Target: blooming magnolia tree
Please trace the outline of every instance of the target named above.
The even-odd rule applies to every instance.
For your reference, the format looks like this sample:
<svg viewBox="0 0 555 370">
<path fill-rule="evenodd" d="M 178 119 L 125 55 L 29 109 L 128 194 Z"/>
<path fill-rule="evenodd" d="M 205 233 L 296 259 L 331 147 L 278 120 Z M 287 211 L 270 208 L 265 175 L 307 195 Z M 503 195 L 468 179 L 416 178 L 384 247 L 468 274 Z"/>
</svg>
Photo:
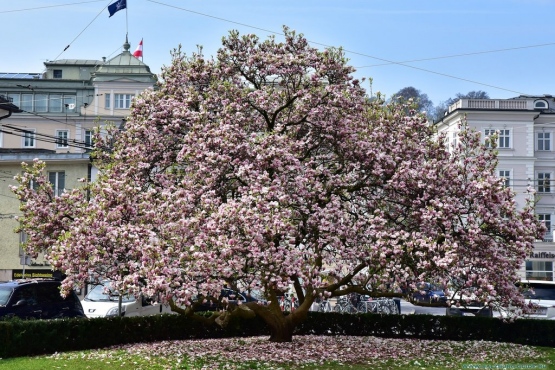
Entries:
<svg viewBox="0 0 555 370">
<path fill-rule="evenodd" d="M 511 191 L 495 176 L 496 154 L 480 144 L 479 135 L 462 128 L 458 148 L 450 154 L 432 127 L 419 115 L 405 116 L 406 108 L 369 100 L 340 49 L 317 51 L 302 37 L 286 29 L 284 42 L 231 32 L 214 58 L 208 59 L 200 53 L 187 57 L 176 49 L 171 66 L 165 68 L 159 88 L 136 97 L 124 132 L 111 131 L 103 140 L 99 135 L 93 159 L 100 172 L 96 182 L 55 198 L 43 175 L 44 164 L 38 161 L 19 177 L 20 186 L 13 190 L 22 201 L 21 229 L 28 233 L 27 251 L 33 255 L 43 251 L 53 267 L 68 275 L 63 285 L 67 289 L 97 278 L 110 278 L 120 291 L 161 295 L 178 312 L 193 315 L 193 307 L 205 298 L 217 297 L 224 283 L 237 289 L 261 288 L 270 304 L 245 303 L 214 314 L 212 319 L 221 321 L 233 314 L 257 314 L 269 324 L 272 341 L 291 341 L 294 327 L 304 319 L 312 303 L 321 295 L 335 297 L 354 292 L 376 296 L 408 294 L 420 281 L 448 282 L 455 278 L 479 298 L 503 306 L 524 304 L 516 287 L 517 271 L 543 230 L 529 206 L 518 212 Z M 301 305 L 289 315 L 282 315 L 277 298 L 292 286 Z M 37 181 L 38 189 L 29 188 L 30 180 Z"/>
</svg>

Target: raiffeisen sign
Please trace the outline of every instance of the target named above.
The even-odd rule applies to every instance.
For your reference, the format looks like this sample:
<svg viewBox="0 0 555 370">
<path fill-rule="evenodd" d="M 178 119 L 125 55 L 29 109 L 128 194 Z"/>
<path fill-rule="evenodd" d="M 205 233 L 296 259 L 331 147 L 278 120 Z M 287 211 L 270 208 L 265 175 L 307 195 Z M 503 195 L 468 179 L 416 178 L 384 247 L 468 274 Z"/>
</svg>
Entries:
<svg viewBox="0 0 555 370">
<path fill-rule="evenodd" d="M 529 256 L 529 258 L 546 259 L 555 259 L 555 253 L 553 252 L 531 252 Z"/>
</svg>

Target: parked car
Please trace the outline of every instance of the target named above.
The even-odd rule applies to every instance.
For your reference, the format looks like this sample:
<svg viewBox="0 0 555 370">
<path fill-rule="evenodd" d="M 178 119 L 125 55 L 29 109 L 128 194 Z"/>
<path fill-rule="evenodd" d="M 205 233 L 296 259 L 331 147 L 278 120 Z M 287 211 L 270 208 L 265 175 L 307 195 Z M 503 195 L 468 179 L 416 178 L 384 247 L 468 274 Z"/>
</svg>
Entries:
<svg viewBox="0 0 555 370">
<path fill-rule="evenodd" d="M 444 291 L 440 288 L 433 284 L 425 282 L 418 285 L 418 289 L 412 296 L 415 303 L 421 303 L 443 305 L 447 306 L 447 298 Z"/>
<path fill-rule="evenodd" d="M 166 304 L 162 304 L 152 299 L 141 294 L 137 298 L 133 295 L 121 295 L 121 314 L 120 311 L 120 293 L 113 290 L 110 286 L 110 281 L 106 280 L 100 284 L 95 286 L 85 297 L 81 302 L 86 316 L 90 318 L 102 317 L 123 316 L 127 317 L 134 316 L 142 316 L 169 313 L 172 313 L 170 306 Z"/>
<path fill-rule="evenodd" d="M 61 281 L 49 279 L 26 279 L 24 280 L 16 280 L 0 283 L 0 317 L 17 317 L 23 319 L 49 319 L 72 318 L 84 318 L 86 317 L 82 306 L 74 290 L 66 298 L 62 297 L 60 293 Z"/>
<path fill-rule="evenodd" d="M 238 292 L 232 289 L 228 288 L 223 288 L 221 291 L 217 302 L 212 301 L 214 300 L 207 299 L 196 307 L 194 311 L 216 311 L 225 307 L 222 302 L 224 298 L 226 299 L 228 304 L 236 304 L 250 302 L 259 302 L 262 304 L 266 305 L 267 301 L 260 297 L 260 295 L 256 292 Z"/>
<path fill-rule="evenodd" d="M 530 289 L 524 290 L 524 295 L 527 303 L 537 306 L 534 311 L 524 316 L 527 318 L 555 319 L 555 285 L 541 284 L 531 284 Z"/>
<path fill-rule="evenodd" d="M 541 319 L 555 319 L 555 285 L 545 284 L 530 284 L 523 292 L 524 297 L 527 304 L 533 305 L 532 311 L 525 314 L 519 309 L 512 307 L 502 309 L 498 308 L 493 309 L 483 302 L 475 301 L 471 301 L 463 307 L 453 307 L 447 308 L 446 314 L 458 316 L 471 316 L 469 315 L 480 316 L 497 317 L 501 318 L 511 316 L 517 314 L 524 318 Z"/>
</svg>

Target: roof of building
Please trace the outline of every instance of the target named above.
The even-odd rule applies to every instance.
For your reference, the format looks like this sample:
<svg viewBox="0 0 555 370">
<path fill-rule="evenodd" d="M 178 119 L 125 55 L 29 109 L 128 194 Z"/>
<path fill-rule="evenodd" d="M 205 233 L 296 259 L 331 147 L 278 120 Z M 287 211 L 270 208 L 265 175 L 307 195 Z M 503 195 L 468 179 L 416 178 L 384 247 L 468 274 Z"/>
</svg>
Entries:
<svg viewBox="0 0 555 370">
<path fill-rule="evenodd" d="M 4 78 L 9 79 L 7 78 L 16 79 L 38 79 L 42 78 L 42 73 L 16 73 L 4 72 L 0 72 L 0 78 Z"/>
<path fill-rule="evenodd" d="M 554 96 L 550 94 L 546 94 L 542 95 L 520 95 L 517 97 L 509 98 L 512 99 L 552 99 Z"/>
<path fill-rule="evenodd" d="M 156 76 L 152 73 L 147 65 L 131 54 L 129 50 L 130 46 L 127 39 L 123 45 L 124 50 L 117 56 L 103 63 L 97 67 L 95 72 L 92 73 L 92 77 L 94 81 L 101 81 L 112 80 L 123 77 L 127 77 L 142 82 L 156 82 Z"/>
<path fill-rule="evenodd" d="M 78 59 L 63 59 L 59 60 L 51 61 L 44 62 L 45 66 L 62 65 L 69 65 L 90 66 L 95 66 L 103 63 L 104 62 L 100 60 Z"/>
<path fill-rule="evenodd" d="M 122 52 L 116 56 L 106 61 L 106 57 L 102 60 L 86 59 L 66 59 L 52 60 L 44 62 L 45 67 L 49 68 L 62 67 L 89 67 L 90 75 L 91 80 L 97 82 L 127 79 L 142 83 L 148 83 L 152 84 L 156 83 L 157 79 L 156 75 L 151 72 L 149 66 L 135 56 L 129 51 L 130 45 L 126 37 Z M 4 73 L 0 72 L 0 79 L 46 79 L 44 73 Z M 90 79 L 87 76 L 85 80 Z"/>
</svg>

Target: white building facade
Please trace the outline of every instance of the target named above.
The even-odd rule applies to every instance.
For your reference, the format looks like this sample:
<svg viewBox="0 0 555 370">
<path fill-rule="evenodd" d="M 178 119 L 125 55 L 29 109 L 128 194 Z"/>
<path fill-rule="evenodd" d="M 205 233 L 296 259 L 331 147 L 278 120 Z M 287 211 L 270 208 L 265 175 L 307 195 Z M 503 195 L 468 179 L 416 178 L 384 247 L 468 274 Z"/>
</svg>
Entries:
<svg viewBox="0 0 555 370">
<path fill-rule="evenodd" d="M 555 98 L 549 94 L 542 96 L 521 96 L 510 99 L 460 99 L 449 107 L 443 118 L 436 122 L 438 131 L 446 133 L 448 140 L 452 142 L 456 139 L 460 124 L 466 120 L 468 126 L 480 132 L 485 143 L 487 137 L 496 133 L 499 164 L 497 170 L 497 175 L 505 180 L 507 185 L 515 192 L 517 205 L 523 207 L 528 196 L 527 187 L 534 187 L 537 192 L 537 201 L 535 211 L 539 219 L 544 222 L 547 230 L 543 238 L 535 243 L 534 250 L 521 268 L 520 274 L 523 281 L 555 284 L 554 268 L 555 260 L 555 245 L 553 235 L 555 215 Z"/>
</svg>

